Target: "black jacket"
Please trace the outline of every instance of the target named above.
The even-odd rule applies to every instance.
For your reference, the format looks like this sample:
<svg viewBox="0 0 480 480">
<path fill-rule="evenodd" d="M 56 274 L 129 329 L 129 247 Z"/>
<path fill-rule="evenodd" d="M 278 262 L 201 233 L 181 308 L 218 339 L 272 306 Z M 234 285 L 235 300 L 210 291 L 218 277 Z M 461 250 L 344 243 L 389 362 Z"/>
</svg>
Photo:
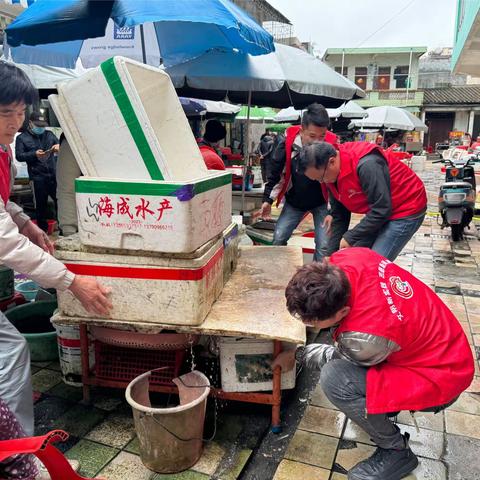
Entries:
<svg viewBox="0 0 480 480">
<path fill-rule="evenodd" d="M 293 207 L 307 212 L 325 204 L 326 202 L 323 196 L 320 184 L 316 181 L 311 180 L 297 171 L 298 155 L 301 148 L 294 143 L 292 152 L 291 165 L 291 186 L 287 191 L 285 195 L 286 201 Z M 273 153 L 268 178 L 265 187 L 263 201 L 272 204 L 274 200 L 271 196 L 273 190 L 279 190 L 278 184 L 282 179 L 286 163 L 286 143 L 285 138 L 280 140 Z"/>
<path fill-rule="evenodd" d="M 26 162 L 30 179 L 41 177 L 51 176 L 55 177 L 56 167 L 55 157 L 53 153 L 49 155 L 47 159 L 39 160 L 35 153 L 38 150 L 48 150 L 54 145 L 59 143 L 58 139 L 52 132 L 47 130 L 42 135 L 35 135 L 30 130 L 26 130 L 18 136 L 16 140 L 15 153 L 17 161 L 22 162 Z"/>
<path fill-rule="evenodd" d="M 351 213 L 345 206 L 330 195 L 331 213 L 333 217 L 332 229 L 327 248 L 328 256 L 338 250 L 340 241 L 342 237 L 352 246 L 370 248 L 375 241 L 381 229 L 389 220 L 392 209 L 389 168 L 385 160 L 379 153 L 372 153 L 360 159 L 357 168 L 358 177 L 363 191 L 367 197 L 370 210 L 356 226 L 349 230 Z"/>
</svg>

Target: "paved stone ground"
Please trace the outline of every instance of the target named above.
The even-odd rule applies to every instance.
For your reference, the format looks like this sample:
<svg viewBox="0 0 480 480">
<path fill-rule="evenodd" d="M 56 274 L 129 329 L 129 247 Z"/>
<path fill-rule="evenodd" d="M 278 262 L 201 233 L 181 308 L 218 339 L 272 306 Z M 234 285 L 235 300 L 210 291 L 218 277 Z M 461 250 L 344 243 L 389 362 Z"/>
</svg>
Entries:
<svg viewBox="0 0 480 480">
<path fill-rule="evenodd" d="M 58 363 L 33 365 L 33 382 L 36 393 L 36 430 L 38 435 L 54 428 L 63 428 L 71 434 L 69 441 L 61 447 L 68 455 L 81 461 L 81 473 L 85 476 L 103 475 L 110 480 L 151 480 L 170 479 L 191 480 L 210 479 L 233 480 L 237 478 L 255 480 L 337 480 L 346 479 L 346 473 L 354 464 L 370 455 L 375 450 L 368 437 L 331 405 L 317 386 L 311 393 L 304 384 L 300 393 L 295 392 L 300 418 L 289 420 L 283 433 L 279 435 L 269 433 L 269 410 L 255 406 L 244 406 L 232 402 L 228 406 L 220 405 L 218 428 L 214 441 L 207 444 L 202 458 L 191 470 L 175 475 L 160 475 L 150 472 L 141 463 L 130 410 L 121 391 L 94 389 L 93 406 L 81 405 L 81 390 L 62 384 Z M 434 289 L 454 312 L 464 328 L 476 359 L 480 358 L 480 242 L 472 230 L 465 241 L 451 244 L 448 230 L 440 230 L 432 213 L 399 258 L 397 262 Z M 400 427 L 411 434 L 411 447 L 421 457 L 420 465 L 408 480 L 480 480 L 480 369 L 477 361 L 475 381 L 454 405 L 440 414 L 417 414 L 418 434 L 409 415 L 403 412 L 399 417 Z M 440 179 L 436 167 L 430 166 L 423 176 L 429 192 L 430 211 L 435 212 L 436 186 Z M 276 457 L 276 461 L 269 461 L 270 469 L 263 470 L 261 465 Z M 208 426 L 212 424 L 212 416 L 206 419 Z"/>
</svg>

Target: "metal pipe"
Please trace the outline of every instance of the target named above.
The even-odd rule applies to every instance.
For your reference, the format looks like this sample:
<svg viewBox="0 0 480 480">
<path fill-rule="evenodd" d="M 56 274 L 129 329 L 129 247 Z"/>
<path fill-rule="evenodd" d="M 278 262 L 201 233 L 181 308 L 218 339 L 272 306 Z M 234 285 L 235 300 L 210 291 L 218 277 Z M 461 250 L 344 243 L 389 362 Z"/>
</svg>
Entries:
<svg viewBox="0 0 480 480">
<path fill-rule="evenodd" d="M 246 123 L 246 147 L 244 153 L 244 164 L 242 170 L 243 174 L 242 183 L 241 208 L 241 214 L 243 219 L 245 207 L 245 182 L 247 173 L 247 169 L 249 165 L 250 151 L 250 118 L 251 100 L 252 94 L 251 89 L 248 94 L 247 118 Z"/>
<path fill-rule="evenodd" d="M 411 72 L 412 58 L 413 53 L 413 49 L 411 49 L 410 52 L 409 67 L 408 71 L 407 84 L 406 94 L 405 103 L 407 106 L 408 102 L 408 98 L 410 86 L 411 77 L 410 76 Z"/>
</svg>

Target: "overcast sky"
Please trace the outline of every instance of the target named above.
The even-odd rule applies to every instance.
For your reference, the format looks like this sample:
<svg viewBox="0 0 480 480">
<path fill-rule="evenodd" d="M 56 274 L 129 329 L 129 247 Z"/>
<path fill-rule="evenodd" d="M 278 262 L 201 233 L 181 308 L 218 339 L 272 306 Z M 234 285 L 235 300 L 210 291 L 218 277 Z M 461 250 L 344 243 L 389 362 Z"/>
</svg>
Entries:
<svg viewBox="0 0 480 480">
<path fill-rule="evenodd" d="M 457 0 L 295 0 L 268 0 L 270 4 L 279 10 L 292 22 L 296 36 L 302 41 L 313 41 L 316 45 L 316 50 L 322 54 L 326 48 L 362 47 L 425 46 L 432 48 L 453 46 L 453 40 Z"/>
</svg>

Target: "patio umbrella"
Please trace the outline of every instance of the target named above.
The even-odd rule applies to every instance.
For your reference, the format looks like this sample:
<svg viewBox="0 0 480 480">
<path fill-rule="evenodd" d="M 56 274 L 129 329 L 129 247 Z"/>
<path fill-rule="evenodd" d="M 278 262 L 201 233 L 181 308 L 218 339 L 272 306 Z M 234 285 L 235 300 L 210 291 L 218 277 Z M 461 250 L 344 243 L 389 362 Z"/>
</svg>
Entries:
<svg viewBox="0 0 480 480">
<path fill-rule="evenodd" d="M 301 109 L 314 102 L 337 108 L 347 100 L 364 97 L 365 93 L 352 82 L 336 72 L 318 59 L 299 49 L 281 44 L 275 44 L 275 52 L 257 57 L 234 51 L 210 51 L 200 57 L 166 69 L 170 76 L 179 95 L 217 100 L 229 99 L 232 103 L 247 104 L 246 164 L 249 160 L 250 136 L 249 126 L 252 105 L 280 108 L 291 106 Z M 242 190 L 242 211 L 244 203 L 244 184 Z"/>
<path fill-rule="evenodd" d="M 95 1 L 81 0 L 38 0 L 22 13 L 6 30 L 8 44 L 11 48 L 11 54 L 15 62 L 73 68 L 78 58 L 84 59 L 83 66 L 87 67 L 96 65 L 105 59 L 98 53 L 106 53 L 109 57 L 120 54 L 158 66 L 160 62 L 160 54 L 147 56 L 146 45 L 161 45 L 161 56 L 166 66 L 192 59 L 214 48 L 220 48 L 229 51 L 233 49 L 253 55 L 260 55 L 274 51 L 273 37 L 240 8 L 228 0 L 99 0 Z M 125 49 L 130 49 L 131 55 L 125 55 Z M 104 37 L 94 41 L 90 40 L 98 37 Z M 57 43 L 49 43 L 54 38 Z M 88 60 L 90 54 L 94 59 Z"/>
<path fill-rule="evenodd" d="M 232 105 L 225 102 L 220 102 L 198 99 L 182 97 L 179 97 L 181 103 L 186 116 L 189 117 L 199 117 L 223 119 L 226 121 L 233 121 L 236 115 L 240 112 L 241 108 L 240 106 Z"/>
<path fill-rule="evenodd" d="M 291 106 L 287 108 L 281 110 L 277 113 L 273 119 L 274 122 L 279 123 L 292 123 L 299 122 L 302 114 L 302 110 L 298 110 Z"/>
<path fill-rule="evenodd" d="M 329 108 L 327 110 L 328 114 L 331 119 L 346 118 L 362 118 L 367 116 L 368 114 L 365 109 L 364 109 L 354 101 L 350 101 L 345 103 L 341 106 L 335 109 Z M 294 109 L 293 107 L 290 107 L 282 110 L 275 116 L 274 121 L 278 123 L 289 122 L 299 122 L 303 111 Z"/>
<path fill-rule="evenodd" d="M 343 118 L 363 118 L 368 116 L 368 112 L 362 107 L 357 103 L 353 101 L 350 101 L 335 109 L 327 109 L 330 118 L 334 119 Z"/>
<path fill-rule="evenodd" d="M 361 98 L 366 94 L 352 82 L 336 72 L 320 60 L 299 49 L 281 44 L 275 44 L 275 52 L 259 56 L 254 56 L 233 51 L 210 51 L 200 57 L 166 69 L 170 76 L 179 95 L 191 97 L 218 100 L 228 99 L 233 103 L 248 105 L 267 106 L 275 108 L 284 108 L 292 105 L 297 108 L 303 108 L 314 102 L 319 102 L 326 106 L 337 107 L 341 105 L 347 100 Z"/>
<path fill-rule="evenodd" d="M 185 114 L 188 117 L 193 117 L 202 116 L 206 114 L 206 109 L 204 105 L 198 101 L 194 99 L 187 98 L 183 97 L 179 97 L 179 99 Z"/>
<path fill-rule="evenodd" d="M 349 128 L 372 128 L 411 131 L 427 131 L 428 127 L 417 117 L 408 111 L 399 107 L 387 106 L 381 106 L 379 107 L 373 107 L 366 110 L 368 114 L 368 118 L 351 121 Z"/>
</svg>

